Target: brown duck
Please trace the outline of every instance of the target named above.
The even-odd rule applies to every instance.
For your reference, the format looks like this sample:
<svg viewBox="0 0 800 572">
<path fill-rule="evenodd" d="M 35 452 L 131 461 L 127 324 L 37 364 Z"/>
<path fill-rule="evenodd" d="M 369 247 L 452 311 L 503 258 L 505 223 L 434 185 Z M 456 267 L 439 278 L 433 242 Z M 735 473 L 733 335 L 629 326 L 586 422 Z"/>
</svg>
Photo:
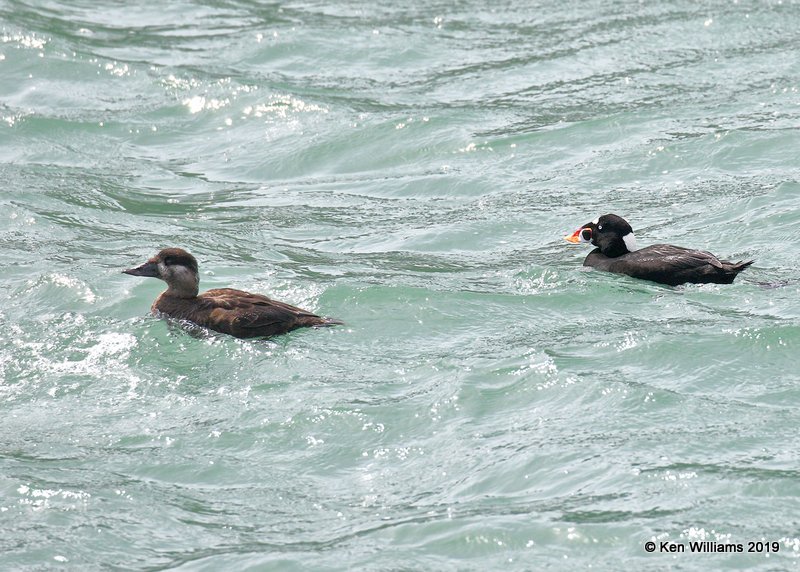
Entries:
<svg viewBox="0 0 800 572">
<path fill-rule="evenodd" d="M 203 327 L 240 338 L 266 337 L 286 333 L 298 328 L 326 326 L 343 323 L 336 320 L 321 317 L 301 309 L 269 298 L 265 296 L 229 288 L 213 289 L 199 294 L 198 261 L 188 252 L 179 248 L 165 248 L 139 267 L 124 270 L 123 273 L 135 276 L 155 277 L 165 281 L 169 287 L 155 301 L 151 308 L 153 314 L 191 322 Z"/>
</svg>

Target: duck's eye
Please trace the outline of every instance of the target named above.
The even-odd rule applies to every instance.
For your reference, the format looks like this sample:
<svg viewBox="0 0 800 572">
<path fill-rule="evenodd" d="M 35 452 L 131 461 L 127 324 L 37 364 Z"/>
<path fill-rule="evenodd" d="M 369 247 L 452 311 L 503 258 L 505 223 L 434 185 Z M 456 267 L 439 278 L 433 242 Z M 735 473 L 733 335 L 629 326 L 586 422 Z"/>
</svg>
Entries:
<svg viewBox="0 0 800 572">
<path fill-rule="evenodd" d="M 581 232 L 581 236 L 583 240 L 587 242 L 591 240 L 592 233 L 590 228 L 583 228 Z"/>
<path fill-rule="evenodd" d="M 601 231 L 603 228 L 603 226 L 602 225 L 599 225 L 598 224 L 597 229 Z"/>
<path fill-rule="evenodd" d="M 172 265 L 173 261 L 172 257 L 165 257 L 163 261 L 165 265 L 170 266 L 168 265 Z"/>
</svg>

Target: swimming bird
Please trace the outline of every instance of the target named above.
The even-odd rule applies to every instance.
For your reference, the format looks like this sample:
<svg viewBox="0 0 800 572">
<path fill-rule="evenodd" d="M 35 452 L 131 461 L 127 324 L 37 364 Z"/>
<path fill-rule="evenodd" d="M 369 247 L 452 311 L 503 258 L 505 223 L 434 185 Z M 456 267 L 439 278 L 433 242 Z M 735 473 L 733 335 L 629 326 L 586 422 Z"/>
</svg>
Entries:
<svg viewBox="0 0 800 572">
<path fill-rule="evenodd" d="M 199 294 L 198 263 L 194 256 L 181 248 L 165 248 L 140 266 L 122 271 L 129 275 L 159 278 L 167 283 L 167 289 L 156 299 L 151 308 L 153 314 L 191 322 L 203 327 L 240 338 L 266 337 L 285 333 L 301 327 L 317 327 L 343 323 L 339 321 L 322 317 L 282 302 L 276 301 L 262 295 L 229 288 L 213 289 Z"/>
<path fill-rule="evenodd" d="M 570 243 L 590 243 L 597 247 L 584 259 L 584 265 L 602 270 L 621 274 L 674 286 L 686 283 L 709 283 L 730 284 L 740 272 L 752 264 L 753 260 L 735 263 L 718 259 L 715 255 L 708 252 L 664 244 L 658 244 L 638 249 L 632 228 L 626 220 L 614 214 L 606 214 L 579 228 L 573 233 L 564 237 Z"/>
</svg>

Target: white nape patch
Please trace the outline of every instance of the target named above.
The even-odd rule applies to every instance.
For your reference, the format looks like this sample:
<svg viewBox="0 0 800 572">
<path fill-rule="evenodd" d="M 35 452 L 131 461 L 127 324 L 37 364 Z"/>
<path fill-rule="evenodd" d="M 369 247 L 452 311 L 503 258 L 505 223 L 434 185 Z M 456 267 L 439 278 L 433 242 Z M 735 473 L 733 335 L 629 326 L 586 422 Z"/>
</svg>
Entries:
<svg viewBox="0 0 800 572">
<path fill-rule="evenodd" d="M 599 224 L 599 217 L 596 218 L 592 221 L 590 222 L 595 225 Z"/>
<path fill-rule="evenodd" d="M 638 250 L 638 248 L 635 236 L 633 232 L 630 232 L 622 237 L 628 251 L 631 252 Z"/>
</svg>

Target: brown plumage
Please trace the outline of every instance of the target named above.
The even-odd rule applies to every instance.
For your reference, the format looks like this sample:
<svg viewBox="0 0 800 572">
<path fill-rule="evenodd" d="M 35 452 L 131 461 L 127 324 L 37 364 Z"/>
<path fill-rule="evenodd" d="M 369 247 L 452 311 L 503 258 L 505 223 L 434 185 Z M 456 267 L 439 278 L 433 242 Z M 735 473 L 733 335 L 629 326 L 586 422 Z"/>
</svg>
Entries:
<svg viewBox="0 0 800 572">
<path fill-rule="evenodd" d="M 153 303 L 151 310 L 154 314 L 191 322 L 203 327 L 240 338 L 264 337 L 282 334 L 301 327 L 315 327 L 339 324 L 343 322 L 322 317 L 285 303 L 273 300 L 263 295 L 227 288 L 209 290 L 199 295 L 199 278 L 197 261 L 192 255 L 180 248 L 165 248 L 141 266 L 122 271 L 127 274 L 137 276 L 155 277 L 165 281 L 169 287 Z"/>
</svg>

